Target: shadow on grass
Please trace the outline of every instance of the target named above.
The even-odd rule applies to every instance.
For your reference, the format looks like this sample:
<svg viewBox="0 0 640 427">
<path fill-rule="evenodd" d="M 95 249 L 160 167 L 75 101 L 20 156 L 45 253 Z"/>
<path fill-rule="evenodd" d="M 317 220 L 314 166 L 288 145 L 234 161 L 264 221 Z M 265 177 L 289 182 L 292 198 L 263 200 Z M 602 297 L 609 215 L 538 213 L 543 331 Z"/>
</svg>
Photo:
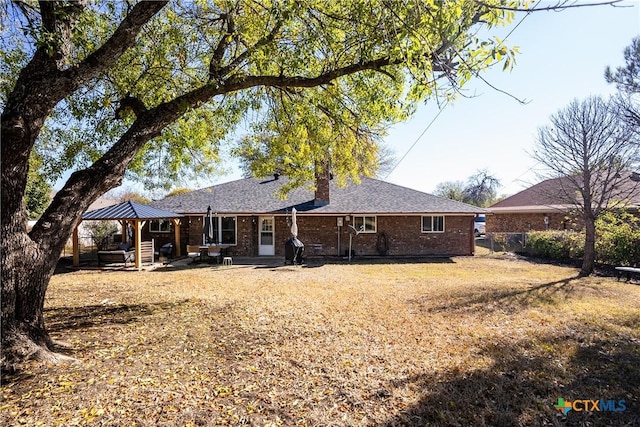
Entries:
<svg viewBox="0 0 640 427">
<path fill-rule="evenodd" d="M 419 306 L 421 311 L 434 313 L 457 310 L 475 310 L 490 311 L 494 309 L 520 308 L 543 303 L 552 303 L 557 297 L 569 297 L 577 288 L 583 288 L 588 285 L 581 281 L 576 276 L 529 287 L 525 289 L 509 290 L 495 290 L 479 289 L 475 292 L 458 296 L 453 295 L 447 303 L 429 307 L 429 301 L 424 298 L 419 298 L 409 302 Z"/>
<path fill-rule="evenodd" d="M 180 302 L 170 303 L 140 304 L 128 305 L 124 304 L 112 305 L 107 304 L 101 305 L 88 305 L 76 307 L 67 307 L 45 308 L 45 321 L 48 332 L 62 332 L 68 330 L 75 330 L 86 329 L 98 326 L 103 326 L 109 324 L 126 324 L 142 320 L 143 317 L 148 316 L 159 310 L 168 310 L 187 302 L 189 300 L 185 300 Z"/>
<path fill-rule="evenodd" d="M 537 341 L 535 346 L 525 341 L 510 346 L 488 345 L 480 351 L 481 355 L 493 359 L 491 368 L 471 372 L 438 374 L 430 373 L 399 380 L 387 385 L 391 389 L 420 389 L 422 396 L 420 400 L 388 419 L 384 426 L 421 426 L 425 425 L 448 426 L 578 426 L 625 426 L 640 425 L 640 355 L 637 344 L 622 338 L 614 338 L 584 342 L 578 336 Z M 565 416 L 555 409 L 559 397 L 566 401 L 583 400 L 615 401 L 615 408 L 622 409 L 620 401 L 624 400 L 625 411 L 569 411 Z M 576 347 L 575 353 L 564 362 L 560 356 L 545 354 L 545 350 L 568 345 Z M 380 397 L 390 394 L 377 392 Z"/>
</svg>

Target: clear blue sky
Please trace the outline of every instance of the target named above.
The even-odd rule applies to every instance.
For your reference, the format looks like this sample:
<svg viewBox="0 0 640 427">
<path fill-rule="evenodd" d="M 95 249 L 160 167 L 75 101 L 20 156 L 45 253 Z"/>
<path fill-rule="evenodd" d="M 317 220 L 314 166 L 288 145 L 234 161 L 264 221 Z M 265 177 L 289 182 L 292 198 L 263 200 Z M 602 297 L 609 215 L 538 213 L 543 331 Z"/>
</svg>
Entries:
<svg viewBox="0 0 640 427">
<path fill-rule="evenodd" d="M 549 117 L 574 99 L 613 93 L 615 89 L 603 80 L 605 66 L 623 66 L 623 51 L 640 32 L 640 0 L 624 0 L 623 7 L 602 6 L 573 8 L 560 12 L 538 12 L 527 15 L 518 13 L 512 26 L 492 30 L 491 34 L 503 38 L 519 23 L 517 27 L 506 40 L 507 45 L 518 46 L 521 52 L 513 72 L 503 72 L 500 67 L 483 74 L 487 81 L 500 89 L 529 102 L 524 105 L 476 80 L 465 87 L 467 94 L 475 97 L 458 99 L 455 103 L 446 107 L 438 117 L 438 108 L 432 100 L 421 107 L 410 121 L 395 126 L 384 140 L 395 150 L 398 159 L 408 154 L 385 180 L 400 185 L 426 192 L 433 192 L 438 184 L 445 181 L 465 180 L 479 169 L 486 169 L 501 181 L 500 194 L 511 195 L 538 181 L 535 172 L 539 168 L 526 152 L 532 149 L 538 128 L 548 123 Z M 230 170 L 228 174 L 195 185 L 201 187 L 241 178 L 240 170 Z M 555 1 L 542 1 L 541 5 L 554 5 Z M 577 0 L 575 4 L 585 4 L 583 0 Z"/>
<path fill-rule="evenodd" d="M 623 3 L 630 8 L 614 8 L 605 6 L 570 9 L 562 12 L 538 12 L 528 15 L 508 38 L 506 44 L 519 46 L 520 51 L 514 71 L 502 72 L 501 68 L 490 71 L 483 76 L 493 85 L 519 98 L 531 101 L 524 105 L 478 81 L 467 86 L 468 93 L 478 95 L 473 98 L 460 98 L 446 108 L 418 141 L 415 146 L 386 180 L 401 185 L 431 193 L 438 184 L 444 181 L 465 180 L 477 170 L 485 169 L 501 180 L 500 194 L 513 194 L 536 182 L 535 170 L 540 168 L 528 155 L 535 141 L 538 127 L 548 124 L 550 116 L 576 98 L 613 93 L 615 89 L 603 80 L 605 66 L 623 66 L 623 49 L 630 44 L 633 37 L 640 35 L 640 0 L 628 0 Z M 439 112 L 437 106 L 427 102 L 411 121 L 395 126 L 385 141 L 395 149 L 399 158 L 405 154 Z M 512 28 L 500 28 L 496 36 L 505 37 Z M 513 25 L 518 23 L 525 15 L 519 13 Z"/>
</svg>

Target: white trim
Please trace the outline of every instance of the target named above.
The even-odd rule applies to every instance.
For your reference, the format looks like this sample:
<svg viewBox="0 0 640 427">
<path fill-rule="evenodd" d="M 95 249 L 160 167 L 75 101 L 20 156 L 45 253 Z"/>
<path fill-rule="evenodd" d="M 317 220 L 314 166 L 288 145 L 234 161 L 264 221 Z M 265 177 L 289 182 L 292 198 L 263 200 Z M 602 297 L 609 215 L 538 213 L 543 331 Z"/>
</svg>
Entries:
<svg viewBox="0 0 640 427">
<path fill-rule="evenodd" d="M 271 256 L 275 255 L 275 226 L 276 222 L 274 216 L 273 215 L 269 216 L 259 216 L 258 221 L 258 256 Z M 262 224 L 264 220 L 271 220 L 272 226 L 271 233 L 272 245 L 262 245 Z"/>
<path fill-rule="evenodd" d="M 422 215 L 421 218 L 420 225 L 421 233 L 426 234 L 436 234 L 440 233 L 441 234 L 445 232 L 446 230 L 445 219 L 445 215 Z M 424 230 L 424 219 L 427 217 L 431 218 L 431 225 L 433 229 L 433 218 L 436 217 L 442 217 L 442 230 Z"/>
<path fill-rule="evenodd" d="M 361 230 L 363 231 L 358 230 L 359 233 L 369 234 L 373 234 L 377 233 L 377 216 L 375 215 L 363 214 L 358 214 L 356 215 L 351 215 L 350 222 L 349 220 L 351 226 L 355 227 L 355 218 L 362 218 L 363 225 L 367 224 L 366 223 L 366 218 L 373 218 L 374 220 L 374 230 Z"/>
<path fill-rule="evenodd" d="M 212 217 L 217 220 L 217 231 L 218 237 L 219 242 L 215 242 L 218 243 L 233 246 L 237 246 L 238 244 L 237 231 L 238 233 L 238 223 L 237 216 L 233 215 L 224 215 L 218 214 Z M 222 218 L 234 218 L 234 243 L 224 243 L 222 240 Z M 206 242 L 206 238 L 203 232 L 202 237 L 203 244 L 207 243 Z M 206 214 L 203 218 L 203 225 L 206 218 Z"/>
</svg>

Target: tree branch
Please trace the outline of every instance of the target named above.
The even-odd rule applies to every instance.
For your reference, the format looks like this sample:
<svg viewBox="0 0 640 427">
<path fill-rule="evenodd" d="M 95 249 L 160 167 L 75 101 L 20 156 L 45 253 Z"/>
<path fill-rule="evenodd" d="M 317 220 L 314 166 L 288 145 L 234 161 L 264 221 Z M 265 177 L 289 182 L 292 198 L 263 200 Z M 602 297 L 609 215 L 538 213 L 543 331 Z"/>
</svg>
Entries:
<svg viewBox="0 0 640 427">
<path fill-rule="evenodd" d="M 251 54 L 260 48 L 274 41 L 277 34 L 280 30 L 284 24 L 284 20 L 280 19 L 282 20 L 277 21 L 274 27 L 266 36 L 259 40 L 252 46 L 245 50 L 226 66 L 221 68 L 219 72 L 220 77 L 224 77 L 239 67 L 246 58 Z"/>
<path fill-rule="evenodd" d="M 491 9 L 518 12 L 554 11 L 560 11 L 575 8 L 609 5 L 615 7 L 634 7 L 630 5 L 631 6 L 616 5 L 620 3 L 624 0 L 613 0 L 594 3 L 571 3 L 570 5 L 568 0 L 558 1 L 554 6 L 536 7 L 530 9 L 495 5 L 489 4 L 480 0 L 476 0 L 476 3 Z"/>
<path fill-rule="evenodd" d="M 87 81 L 95 77 L 105 69 L 116 62 L 124 52 L 134 44 L 137 37 L 144 25 L 168 3 L 168 0 L 159 0 L 157 1 L 144 1 L 136 4 L 124 19 L 112 35 L 103 45 L 77 65 L 64 72 L 62 77 L 67 79 L 71 89 L 69 93 L 84 85 Z"/>
<path fill-rule="evenodd" d="M 226 33 L 221 34 L 220 40 L 214 51 L 209 67 L 209 79 L 218 81 L 225 76 L 224 75 L 223 68 L 221 64 L 225 52 L 230 43 L 229 42 L 229 37 L 231 37 L 235 31 L 235 26 L 231 12 L 220 15 L 220 19 L 223 20 L 223 27 L 225 22 L 227 27 Z"/>
</svg>

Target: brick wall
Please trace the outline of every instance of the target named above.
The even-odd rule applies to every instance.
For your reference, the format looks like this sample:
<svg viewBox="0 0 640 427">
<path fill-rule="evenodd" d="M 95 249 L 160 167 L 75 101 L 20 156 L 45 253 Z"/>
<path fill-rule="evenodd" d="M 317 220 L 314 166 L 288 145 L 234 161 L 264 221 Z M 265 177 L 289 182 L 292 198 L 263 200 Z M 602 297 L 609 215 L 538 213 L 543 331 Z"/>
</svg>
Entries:
<svg viewBox="0 0 640 427">
<path fill-rule="evenodd" d="M 321 171 L 316 173 L 315 178 L 315 183 L 314 206 L 323 206 L 329 204 L 330 200 L 330 174 L 328 164 L 321 165 Z"/>
<path fill-rule="evenodd" d="M 445 216 L 445 233 L 421 233 L 422 216 L 377 216 L 377 233 L 362 233 L 352 238 L 352 248 L 356 256 L 369 255 L 379 255 L 377 249 L 378 233 L 383 232 L 388 236 L 389 256 L 418 255 L 472 255 L 475 247 L 472 230 L 473 216 Z M 309 217 L 298 214 L 297 221 L 299 232 L 298 237 L 305 245 L 305 256 L 344 256 L 349 247 L 349 233 L 347 225 L 351 223 L 344 220 L 340 232 L 340 247 L 338 247 L 338 229 L 336 216 L 316 217 Z M 258 256 L 258 215 L 254 216 L 237 216 L 237 245 L 230 248 L 233 256 Z M 203 217 L 198 216 L 182 218 L 181 233 L 182 253 L 186 253 L 186 244 L 202 244 Z M 284 216 L 275 216 L 275 255 L 285 257 L 285 242 L 291 237 L 289 219 Z M 173 239 L 173 232 L 165 236 Z"/>
<path fill-rule="evenodd" d="M 556 212 L 552 213 L 502 213 L 486 215 L 486 233 L 497 232 L 517 232 L 542 231 L 547 229 L 558 230 L 569 229 L 580 230 L 582 227 L 582 222 L 574 217 L 562 212 Z M 549 223 L 547 227 L 544 221 L 545 216 L 549 218 Z"/>
<path fill-rule="evenodd" d="M 376 233 L 362 233 L 352 237 L 352 249 L 356 255 L 379 255 L 377 248 L 378 234 L 384 231 L 387 236 L 390 256 L 413 255 L 472 255 L 474 251 L 474 240 L 472 230 L 473 217 L 462 217 L 446 216 L 445 221 L 445 233 L 421 233 L 421 216 L 377 216 L 377 228 Z M 345 221 L 340 229 L 340 246 L 338 250 L 338 236 L 337 217 L 304 217 L 298 216 L 299 239 L 305 244 L 305 252 L 307 256 L 334 256 L 339 254 L 343 256 L 347 253 L 349 246 L 349 222 Z M 284 242 L 289 236 L 289 232 L 287 227 Z M 284 255 L 284 247 L 281 254 Z"/>
</svg>

